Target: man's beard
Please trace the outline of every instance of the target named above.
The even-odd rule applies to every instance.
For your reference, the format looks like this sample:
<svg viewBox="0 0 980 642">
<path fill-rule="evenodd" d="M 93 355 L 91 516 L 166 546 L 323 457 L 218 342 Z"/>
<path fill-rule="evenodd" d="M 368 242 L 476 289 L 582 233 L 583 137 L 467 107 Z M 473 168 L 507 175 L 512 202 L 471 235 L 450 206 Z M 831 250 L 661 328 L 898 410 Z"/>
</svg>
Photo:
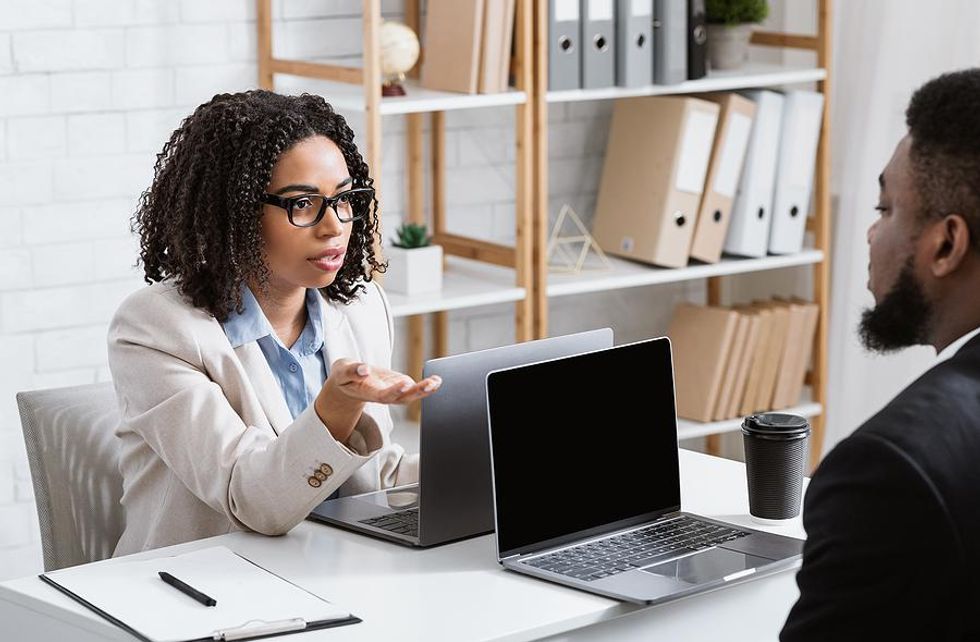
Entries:
<svg viewBox="0 0 980 642">
<path fill-rule="evenodd" d="M 859 329 L 859 334 L 864 347 L 871 351 L 884 354 L 907 347 L 928 343 L 929 326 L 932 318 L 933 309 L 913 271 L 913 258 L 909 257 L 902 269 L 894 285 L 879 304 L 863 311 Z"/>
</svg>

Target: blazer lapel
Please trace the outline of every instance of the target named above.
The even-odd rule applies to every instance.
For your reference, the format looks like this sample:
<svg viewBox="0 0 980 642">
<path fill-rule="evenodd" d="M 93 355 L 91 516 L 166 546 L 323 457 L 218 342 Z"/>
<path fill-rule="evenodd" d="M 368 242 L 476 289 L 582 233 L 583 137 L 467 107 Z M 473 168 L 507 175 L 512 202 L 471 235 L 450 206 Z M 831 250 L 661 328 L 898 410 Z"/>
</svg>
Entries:
<svg viewBox="0 0 980 642">
<path fill-rule="evenodd" d="M 269 421 L 277 435 L 287 428 L 293 421 L 292 416 L 281 390 L 262 351 L 257 342 L 251 341 L 234 349 L 246 372 L 249 380 L 252 384 L 261 405 Z"/>
<path fill-rule="evenodd" d="M 260 404 L 275 432 L 279 434 L 291 424 L 293 419 L 274 375 L 257 342 L 251 341 L 234 349 L 252 384 L 259 399 Z M 321 350 L 328 375 L 332 361 L 341 358 L 358 360 L 362 358 L 347 316 L 340 305 L 324 299 L 321 308 L 324 345 Z"/>
</svg>

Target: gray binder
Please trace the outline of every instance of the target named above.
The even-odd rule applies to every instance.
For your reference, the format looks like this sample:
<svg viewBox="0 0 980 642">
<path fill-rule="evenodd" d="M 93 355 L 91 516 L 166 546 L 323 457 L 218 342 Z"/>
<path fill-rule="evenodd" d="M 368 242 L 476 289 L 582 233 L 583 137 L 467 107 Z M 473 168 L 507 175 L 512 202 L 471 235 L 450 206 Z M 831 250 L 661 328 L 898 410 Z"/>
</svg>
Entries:
<svg viewBox="0 0 980 642">
<path fill-rule="evenodd" d="M 587 89 L 608 87 L 615 85 L 616 39 L 614 14 L 614 0 L 581 0 L 582 48 L 582 87 Z"/>
<path fill-rule="evenodd" d="M 653 45 L 652 41 L 653 15 L 653 0 L 617 0 L 616 25 L 616 85 L 626 87 L 648 86 L 653 80 Z"/>
<path fill-rule="evenodd" d="M 687 0 L 654 0 L 653 33 L 654 46 L 653 50 L 654 84 L 678 84 L 687 80 Z"/>
<path fill-rule="evenodd" d="M 549 0 L 549 72 L 548 86 L 549 90 L 558 90 L 577 89 L 581 87 L 580 78 L 580 11 L 579 0 Z"/>
</svg>

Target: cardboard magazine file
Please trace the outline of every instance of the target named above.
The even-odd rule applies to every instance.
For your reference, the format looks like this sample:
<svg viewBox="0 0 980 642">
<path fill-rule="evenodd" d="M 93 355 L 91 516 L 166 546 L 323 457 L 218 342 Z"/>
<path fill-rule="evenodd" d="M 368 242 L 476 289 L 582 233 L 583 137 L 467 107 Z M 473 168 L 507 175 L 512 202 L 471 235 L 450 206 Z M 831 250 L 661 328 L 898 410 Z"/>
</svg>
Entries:
<svg viewBox="0 0 980 642">
<path fill-rule="evenodd" d="M 511 36 L 514 26 L 516 0 L 484 0 L 483 31 L 481 41 L 479 93 L 497 93 L 508 90 L 508 77 L 511 49 Z"/>
<path fill-rule="evenodd" d="M 711 421 L 736 328 L 739 314 L 726 308 L 696 306 L 689 304 L 681 304 L 676 308 L 668 331 L 673 353 L 676 400 L 678 417 L 703 422 Z"/>
<path fill-rule="evenodd" d="M 766 341 L 766 350 L 761 378 L 758 393 L 754 404 L 756 412 L 772 410 L 772 402 L 780 367 L 786 347 L 786 339 L 789 327 L 790 315 L 787 308 L 770 301 L 753 303 L 755 306 L 768 309 L 772 314 L 772 322 L 770 332 Z"/>
<path fill-rule="evenodd" d="M 772 338 L 774 322 L 773 314 L 771 310 L 755 307 L 754 312 L 758 317 L 758 339 L 753 356 L 753 360 L 749 371 L 744 393 L 739 410 L 739 415 L 745 416 L 764 409 L 757 405 L 757 401 Z"/>
<path fill-rule="evenodd" d="M 713 415 L 713 420 L 717 421 L 728 419 L 727 410 L 733 395 L 737 372 L 744 357 L 745 350 L 750 321 L 748 316 L 738 311 L 738 317 L 736 327 L 723 376 L 720 390 Z"/>
<path fill-rule="evenodd" d="M 762 317 L 759 311 L 751 309 L 739 309 L 739 311 L 747 321 L 748 327 L 742 358 L 739 363 L 731 397 L 728 405 L 723 412 L 725 420 L 739 416 L 740 407 L 743 401 L 751 367 L 755 362 L 759 344 L 763 341 L 760 330 L 762 326 Z"/>
<path fill-rule="evenodd" d="M 720 114 L 704 189 L 700 203 L 690 254 L 692 258 L 709 263 L 714 263 L 720 260 L 731 217 L 732 209 L 743 167 L 756 109 L 753 101 L 734 93 L 703 95 L 699 97 L 720 104 Z"/>
<path fill-rule="evenodd" d="M 481 67 L 480 62 L 483 37 L 484 5 L 485 0 L 428 0 L 423 45 L 424 54 L 419 84 L 429 89 L 473 94 L 478 91 Z"/>
<path fill-rule="evenodd" d="M 806 308 L 799 303 L 777 299 L 774 303 L 787 309 L 789 317 L 784 353 L 781 361 L 773 396 L 772 405 L 772 410 L 781 410 L 794 405 L 797 399 L 792 396 L 793 381 L 803 356 L 805 338 Z"/>
<path fill-rule="evenodd" d="M 794 363 L 794 370 L 791 374 L 789 388 L 787 393 L 788 405 L 795 405 L 800 402 L 808 368 L 812 357 L 820 309 L 818 304 L 794 298 L 790 300 L 804 307 L 804 320 L 802 336 L 800 343 L 800 358 Z"/>
<path fill-rule="evenodd" d="M 601 248 L 608 253 L 643 262 L 668 267 L 686 266 L 720 108 L 716 103 L 688 97 L 658 96 L 618 100 L 615 104 L 593 224 L 593 235 Z"/>
</svg>

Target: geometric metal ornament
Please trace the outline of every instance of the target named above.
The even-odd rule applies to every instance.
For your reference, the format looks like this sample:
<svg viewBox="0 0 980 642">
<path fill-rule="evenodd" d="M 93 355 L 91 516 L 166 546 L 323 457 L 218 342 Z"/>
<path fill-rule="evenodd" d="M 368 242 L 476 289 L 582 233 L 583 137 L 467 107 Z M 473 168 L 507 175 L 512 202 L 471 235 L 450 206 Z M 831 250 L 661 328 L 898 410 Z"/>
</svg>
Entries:
<svg viewBox="0 0 980 642">
<path fill-rule="evenodd" d="M 547 249 L 549 271 L 559 273 L 571 273 L 576 274 L 583 270 L 612 270 L 612 265 L 571 206 L 564 204 L 550 233 Z M 567 220 L 575 227 L 573 235 L 562 235 Z M 595 261 L 588 262 L 590 254 L 598 259 L 598 266 Z"/>
</svg>

